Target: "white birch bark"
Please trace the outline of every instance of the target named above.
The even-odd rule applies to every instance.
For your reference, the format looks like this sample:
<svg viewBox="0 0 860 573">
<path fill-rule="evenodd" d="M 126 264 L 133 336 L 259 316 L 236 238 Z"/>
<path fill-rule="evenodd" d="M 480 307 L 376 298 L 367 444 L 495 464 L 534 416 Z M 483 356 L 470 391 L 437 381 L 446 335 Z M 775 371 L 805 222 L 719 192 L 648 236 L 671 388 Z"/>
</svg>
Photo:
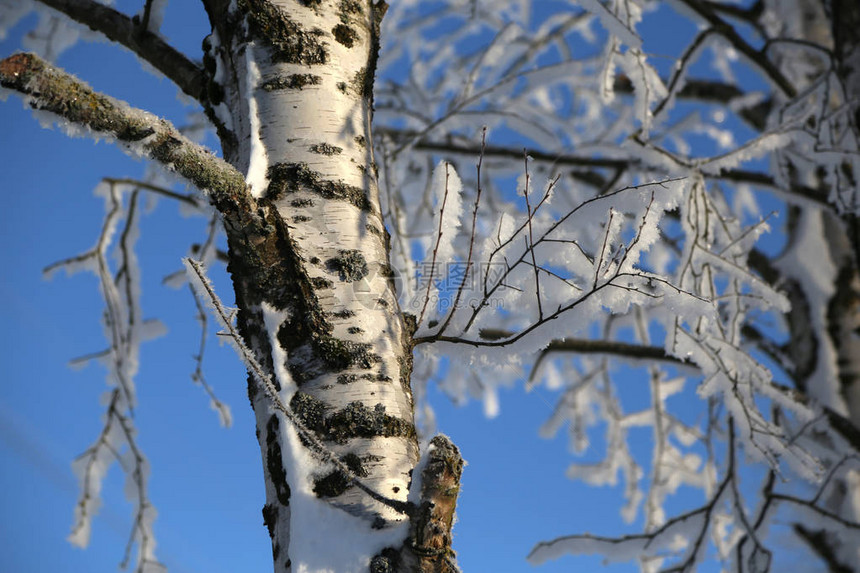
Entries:
<svg viewBox="0 0 860 573">
<path fill-rule="evenodd" d="M 248 248 L 239 229 L 230 229 L 231 265 L 244 337 L 263 364 L 273 369 L 282 401 L 373 491 L 396 502 L 405 503 L 418 457 L 409 378 L 411 370 L 411 337 L 397 303 L 388 262 L 388 239 L 381 216 L 370 134 L 373 77 L 383 5 L 351 1 L 242 0 L 226 8 L 209 44 L 211 79 L 225 98 L 216 109 L 225 126 L 234 126 L 235 156 L 227 158 L 246 175 L 246 181 L 272 233 Z M 312 570 L 367 571 L 373 560 L 378 566 L 382 549 L 399 547 L 406 537 L 408 520 L 404 512 L 378 501 L 350 483 L 351 478 L 320 459 L 250 379 L 249 393 L 256 415 L 266 483 L 265 521 L 272 539 L 275 572 Z M 330 548 L 339 539 L 350 548 Z"/>
</svg>

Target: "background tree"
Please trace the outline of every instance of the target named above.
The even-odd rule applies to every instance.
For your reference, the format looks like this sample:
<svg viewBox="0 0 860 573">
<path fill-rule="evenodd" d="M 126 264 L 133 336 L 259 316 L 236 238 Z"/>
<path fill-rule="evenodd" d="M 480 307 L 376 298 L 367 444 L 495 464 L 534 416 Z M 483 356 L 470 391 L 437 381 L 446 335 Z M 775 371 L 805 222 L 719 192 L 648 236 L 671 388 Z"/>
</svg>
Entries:
<svg viewBox="0 0 860 573">
<path fill-rule="evenodd" d="M 409 348 L 417 351 L 411 389 L 421 398 L 432 380 L 456 400 L 475 395 L 494 414 L 499 386 L 521 383 L 560 389 L 559 402 L 543 431 L 551 435 L 568 421 L 573 448 L 582 451 L 603 429 L 607 456 L 596 464 L 574 464 L 567 474 L 595 484 L 625 481 L 624 519 L 633 520 L 641 507 L 643 533 L 616 538 L 575 535 L 539 543 L 529 558 L 536 563 L 569 552 L 638 560 L 642 570 L 689 570 L 717 555 L 736 571 L 768 571 L 785 521 L 832 570 L 857 570 L 856 401 L 858 302 L 857 160 L 858 10 L 851 2 L 724 3 L 681 0 L 673 14 L 661 3 L 624 1 L 547 6 L 521 2 L 398 3 L 384 19 L 382 71 L 410 61 L 409 74 L 390 72 L 376 86 L 376 152 L 381 184 L 378 203 L 368 127 L 377 7 L 349 3 L 205 4 L 216 32 L 206 41 L 203 67 L 172 51 L 156 34 L 160 3 L 147 2 L 136 21 L 90 2 L 48 3 L 132 49 L 197 100 L 218 132 L 223 154 L 241 173 L 207 155 L 164 123 L 105 99 L 28 56 L 3 60 L 3 85 L 27 93 L 38 106 L 112 136 L 135 151 L 166 164 L 205 191 L 224 221 L 242 334 L 267 482 L 266 516 L 278 569 L 311 541 L 343 532 L 353 513 L 364 518 L 349 566 L 378 567 L 418 556 L 439 563 L 438 547 L 421 536 L 414 506 L 405 505 L 409 469 L 418 463 L 409 392 Z M 83 541 L 101 473 L 120 445 L 137 494 L 134 539 L 139 569 L 155 564 L 145 464 L 131 427 L 136 354 L 151 325 L 141 319 L 133 250 L 138 196 L 146 191 L 168 195 L 201 211 L 205 204 L 150 181 L 105 181 L 108 215 L 97 247 L 61 266 L 90 265 L 98 274 L 107 306 L 108 366 L 113 383 L 104 432 L 84 458 L 76 540 Z M 31 39 L 55 54 L 68 37 L 56 33 L 60 20 L 48 17 Z M 193 263 L 190 274 L 199 298 L 215 306 L 229 334 L 234 316 L 211 294 Z M 218 258 L 216 218 L 192 254 L 212 265 Z M 783 212 L 776 241 L 755 243 L 774 221 L 761 205 Z M 699 418 L 675 402 L 694 387 L 702 400 Z M 671 516 L 673 494 L 700 489 L 699 499 Z M 638 426 L 651 429 L 653 450 L 644 456 L 634 444 Z M 105 255 L 118 224 L 119 266 L 113 272 Z M 650 391 L 644 402 L 624 398 L 636 379 Z M 298 558 L 312 567 L 338 555 L 311 551 Z M 401 545 L 407 514 L 420 551 Z M 318 496 L 341 508 L 315 520 L 319 510 Z M 420 409 L 421 435 L 431 436 L 432 415 Z M 380 215 L 388 225 L 393 268 L 389 266 Z M 291 543 L 288 523 L 302 523 L 301 543 Z M 400 314 L 389 277 L 399 280 Z M 212 398 L 226 423 L 225 405 Z M 661 51 L 680 56 L 660 62 Z"/>
</svg>

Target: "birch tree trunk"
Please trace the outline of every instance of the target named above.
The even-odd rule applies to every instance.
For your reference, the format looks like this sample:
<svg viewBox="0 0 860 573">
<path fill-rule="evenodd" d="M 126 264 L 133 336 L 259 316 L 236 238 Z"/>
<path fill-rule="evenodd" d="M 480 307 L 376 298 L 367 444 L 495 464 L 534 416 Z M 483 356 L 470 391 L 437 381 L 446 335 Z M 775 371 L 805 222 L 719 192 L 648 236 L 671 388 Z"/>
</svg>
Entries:
<svg viewBox="0 0 860 573">
<path fill-rule="evenodd" d="M 372 93 L 380 22 L 386 7 L 382 1 L 242 0 L 232 3 L 210 2 L 207 6 L 214 32 L 205 44 L 209 95 L 220 130 L 225 157 L 245 174 L 258 220 L 237 226 L 228 218 L 229 266 L 235 287 L 240 332 L 263 366 L 273 373 L 281 399 L 310 431 L 352 471 L 352 475 L 318 462 L 319 454 L 275 408 L 250 375 L 248 393 L 255 412 L 267 491 L 263 517 L 271 538 L 275 571 L 310 570 L 365 571 L 407 570 L 408 556 L 398 557 L 410 511 L 406 502 L 419 456 L 410 386 L 412 329 L 399 310 L 388 258 L 388 237 L 381 215 L 371 140 Z M 448 564 L 451 505 L 442 550 L 429 561 Z M 354 478 L 386 500 L 374 499 L 366 490 L 355 487 Z"/>
</svg>

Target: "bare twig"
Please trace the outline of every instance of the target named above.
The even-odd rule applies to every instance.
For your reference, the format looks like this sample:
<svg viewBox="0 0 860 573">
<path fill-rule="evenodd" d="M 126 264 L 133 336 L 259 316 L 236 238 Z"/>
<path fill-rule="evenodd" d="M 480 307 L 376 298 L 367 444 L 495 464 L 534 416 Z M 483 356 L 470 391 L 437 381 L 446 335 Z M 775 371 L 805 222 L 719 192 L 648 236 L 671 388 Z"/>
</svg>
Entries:
<svg viewBox="0 0 860 573">
<path fill-rule="evenodd" d="M 151 0 L 146 1 L 143 23 L 139 24 L 133 19 L 112 8 L 94 0 L 39 0 L 39 2 L 100 33 L 110 40 L 126 47 L 163 74 L 172 81 L 184 92 L 202 104 L 205 104 L 205 80 L 202 67 L 192 61 L 186 56 L 165 42 L 161 36 L 151 33 L 148 29 L 149 11 Z"/>
</svg>

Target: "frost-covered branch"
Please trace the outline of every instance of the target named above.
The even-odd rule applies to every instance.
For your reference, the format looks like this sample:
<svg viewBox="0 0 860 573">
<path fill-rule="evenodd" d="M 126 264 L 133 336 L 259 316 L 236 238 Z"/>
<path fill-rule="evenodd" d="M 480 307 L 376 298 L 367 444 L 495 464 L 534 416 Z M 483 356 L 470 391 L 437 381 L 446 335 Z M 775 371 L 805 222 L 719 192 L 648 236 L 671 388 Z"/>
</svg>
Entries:
<svg viewBox="0 0 860 573">
<path fill-rule="evenodd" d="M 143 320 L 140 305 L 140 274 L 134 249 L 138 233 L 139 206 L 137 189 L 130 190 L 126 204 L 124 196 L 131 186 L 105 179 L 96 191 L 105 198 L 106 214 L 101 232 L 94 248 L 87 252 L 54 264 L 44 269 L 47 275 L 61 269 L 71 273 L 86 269 L 97 275 L 105 306 L 103 324 L 110 347 L 107 351 L 90 355 L 87 359 L 98 359 L 108 370 L 107 382 L 111 388 L 103 428 L 97 440 L 74 464 L 81 486 L 81 494 L 75 512 L 75 522 L 69 540 L 78 545 L 86 546 L 89 541 L 92 519 L 99 506 L 99 496 L 102 482 L 112 461 L 117 461 L 126 473 L 128 495 L 135 508 L 134 522 L 122 563 L 124 569 L 136 545 L 135 572 L 144 573 L 164 568 L 156 560 L 153 527 L 155 512 L 148 495 L 148 462 L 137 444 L 137 430 L 134 424 L 136 397 L 134 379 L 137 372 L 140 343 L 161 333 L 160 322 Z M 118 260 L 116 272 L 112 272 L 107 256 L 116 232 L 124 221 L 115 250 Z"/>
<path fill-rule="evenodd" d="M 34 54 L 17 54 L 0 61 L 0 86 L 23 94 L 33 109 L 52 113 L 65 126 L 73 131 L 82 129 L 96 137 L 106 137 L 116 140 L 123 150 L 134 155 L 141 155 L 160 163 L 164 168 L 177 174 L 208 195 L 213 204 L 228 218 L 238 211 L 246 213 L 251 209 L 244 176 L 204 147 L 189 140 L 167 121 L 95 91 L 73 76 L 49 64 Z"/>
<path fill-rule="evenodd" d="M 850 84 L 836 62 L 841 52 L 823 32 L 831 29 L 818 3 L 799 0 L 784 17 L 771 1 L 745 6 L 699 0 L 671 4 L 696 29 L 676 48 L 674 65 L 663 65 L 661 44 L 639 33 L 651 4 L 637 0 L 570 2 L 588 10 L 538 16 L 509 6 L 476 22 L 463 1 L 451 0 L 427 15 L 408 2 L 392 8 L 389 25 L 408 25 L 411 37 L 445 19 L 462 19 L 450 35 L 429 33 L 419 45 L 400 39 L 392 49 L 390 61 L 409 53 L 420 61 L 404 81 L 394 77 L 378 89 L 380 147 L 395 261 L 405 280 L 405 309 L 430 277 L 445 320 L 419 322 L 415 385 L 435 383 L 454 400 L 482 399 L 488 416 L 499 412 L 499 389 L 526 381 L 526 389 L 557 392 L 557 402 L 540 434 L 549 437 L 567 425 L 573 452 L 592 452 L 593 433 L 601 432 L 607 450 L 598 463 L 570 465 L 569 475 L 599 485 L 624 480 L 623 518 L 632 519 L 641 506 L 649 529 L 667 522 L 669 502 L 682 486 L 704 493 L 707 504 L 721 482 L 727 492 L 697 534 L 696 549 L 675 562 L 688 569 L 698 567 L 713 548 L 739 571 L 771 559 L 778 522 L 790 509 L 751 511 L 756 496 L 725 477 L 725 461 L 738 447 L 782 479 L 826 480 L 830 501 L 820 507 L 855 524 L 854 510 L 833 511 L 835 484 L 852 476 L 838 461 L 858 450 L 858 433 L 837 391 L 849 399 L 858 350 L 848 324 L 859 324 L 847 301 L 856 299 L 856 237 L 858 132 L 850 117 Z M 434 268 L 409 264 L 414 251 L 427 253 L 438 233 L 430 172 L 443 159 L 463 177 L 463 205 L 482 193 L 477 225 L 459 235 L 451 261 L 435 261 Z M 627 439 L 629 427 L 649 428 L 654 444 L 648 464 Z M 630 545 L 644 572 L 659 571 L 664 557 Z M 634 376 L 649 398 L 633 406 L 618 400 Z M 789 244 L 783 249 L 755 244 L 772 226 Z M 454 58 L 448 44 L 467 40 L 483 47 Z M 612 558 L 618 547 L 589 541 L 583 545 Z M 833 7 L 843 30 L 856 10 Z M 652 183 L 675 179 L 686 182 L 666 193 Z M 476 157 L 484 163 L 484 177 L 469 177 Z M 715 69 L 720 79 L 702 81 L 704 65 Z M 697 420 L 684 410 L 697 399 L 701 398 Z M 552 193 L 523 195 L 527 183 Z M 521 166 L 522 148 L 528 149 L 527 176 Z M 479 133 L 488 127 L 490 142 L 479 143 Z M 433 376 L 446 359 L 447 377 Z M 478 245 L 475 257 L 466 256 L 470 244 Z M 829 255 L 842 266 L 837 276 Z M 818 37 L 802 39 L 814 27 Z"/>
</svg>

